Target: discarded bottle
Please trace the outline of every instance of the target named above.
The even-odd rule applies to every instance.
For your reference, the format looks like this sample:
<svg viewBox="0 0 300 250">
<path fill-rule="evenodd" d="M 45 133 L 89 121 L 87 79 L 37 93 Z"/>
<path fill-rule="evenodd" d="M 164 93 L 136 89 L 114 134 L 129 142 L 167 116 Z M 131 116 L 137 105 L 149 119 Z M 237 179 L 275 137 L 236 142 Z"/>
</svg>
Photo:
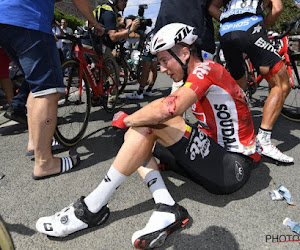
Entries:
<svg viewBox="0 0 300 250">
<path fill-rule="evenodd" d="M 294 222 L 289 218 L 288 217 L 284 219 L 283 224 L 288 227 L 294 232 L 300 235 L 300 224 L 298 222 Z"/>
<path fill-rule="evenodd" d="M 277 190 L 278 190 L 278 191 L 283 197 L 289 205 L 293 205 L 294 207 L 295 203 L 293 201 L 293 199 L 290 192 L 287 188 L 282 185 L 280 185 Z"/>
</svg>

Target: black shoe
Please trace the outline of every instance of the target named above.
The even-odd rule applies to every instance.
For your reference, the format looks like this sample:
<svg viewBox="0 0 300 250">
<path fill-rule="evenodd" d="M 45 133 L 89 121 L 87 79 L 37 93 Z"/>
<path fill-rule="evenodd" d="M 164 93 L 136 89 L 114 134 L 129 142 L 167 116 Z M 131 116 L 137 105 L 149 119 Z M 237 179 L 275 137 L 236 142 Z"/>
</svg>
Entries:
<svg viewBox="0 0 300 250">
<path fill-rule="evenodd" d="M 170 206 L 165 204 L 157 203 L 154 212 L 164 212 L 159 216 L 164 216 L 165 213 L 170 213 L 175 215 L 175 222 L 172 223 L 161 229 L 156 231 L 152 231 L 154 227 L 149 226 L 151 218 L 145 228 L 141 230 L 134 233 L 132 237 L 132 243 L 135 248 L 140 249 L 151 249 L 157 247 L 159 247 L 163 245 L 168 235 L 175 231 L 180 229 L 186 226 L 189 220 L 189 215 L 186 209 L 176 203 L 172 206 Z"/>
<path fill-rule="evenodd" d="M 27 124 L 27 117 L 26 112 L 15 109 L 11 104 L 5 113 L 4 112 L 4 117 L 8 119 L 13 120 L 20 123 L 25 124 Z"/>
<path fill-rule="evenodd" d="M 98 226 L 106 222 L 108 218 L 110 213 L 109 209 L 107 205 L 103 206 L 99 212 L 95 213 L 90 212 L 84 202 L 84 197 L 81 197 L 79 200 L 52 216 L 47 217 L 43 217 L 38 220 L 36 224 L 37 231 L 38 231 L 47 235 L 57 237 L 64 237 L 68 235 L 86 228 Z"/>
</svg>

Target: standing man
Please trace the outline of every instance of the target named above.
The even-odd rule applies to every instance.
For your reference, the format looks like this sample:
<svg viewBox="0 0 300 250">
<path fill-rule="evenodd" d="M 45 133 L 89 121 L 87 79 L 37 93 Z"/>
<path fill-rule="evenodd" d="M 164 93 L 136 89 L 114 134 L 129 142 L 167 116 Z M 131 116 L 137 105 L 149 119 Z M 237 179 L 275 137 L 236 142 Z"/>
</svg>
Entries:
<svg viewBox="0 0 300 250">
<path fill-rule="evenodd" d="M 71 57 L 72 41 L 71 41 L 67 39 L 62 39 L 62 51 L 64 56 L 64 60 L 66 60 L 70 58 Z M 71 35 L 73 34 L 73 30 L 69 27 L 68 28 L 68 24 L 66 20 L 67 19 L 61 19 L 61 28 L 65 35 L 66 34 Z"/>
<path fill-rule="evenodd" d="M 158 142 L 169 150 L 179 163 L 190 179 L 203 186 L 210 192 L 217 194 L 228 194 L 234 192 L 243 186 L 249 178 L 252 167 L 250 158 L 260 159 L 260 155 L 256 153 L 256 143 L 251 114 L 242 91 L 227 71 L 220 65 L 212 61 L 202 62 L 197 55 L 194 43 L 197 38 L 193 27 L 178 23 L 173 23 L 162 28 L 153 38 L 151 45 L 151 52 L 156 54 L 161 66 L 161 71 L 168 74 L 175 82 L 187 78 L 186 84 L 169 96 L 154 101 L 129 116 L 122 111 L 115 114 L 112 126 L 123 129 L 131 127 L 126 133 L 124 142 L 107 174 L 100 184 L 86 197 L 82 197 L 76 202 L 52 216 L 40 218 L 35 225 L 39 232 L 56 237 L 63 237 L 80 230 L 102 224 L 106 221 L 109 215 L 108 201 L 121 184 L 137 169 L 152 193 L 155 204 L 155 209 L 146 226 L 141 230 L 135 232 L 132 237 L 132 245 L 139 249 L 147 249 L 162 246 L 169 234 L 185 226 L 189 220 L 189 215 L 186 209 L 176 203 L 167 189 L 161 176 L 155 159 L 152 155 L 153 145 Z M 184 120 L 180 115 L 194 103 L 195 109 L 195 114 L 199 122 L 194 125 L 186 124 Z"/>
<path fill-rule="evenodd" d="M 33 139 L 35 162 L 33 173 L 33 179 L 39 179 L 66 172 L 79 163 L 79 157 L 75 156 L 71 156 L 60 158 L 53 157 L 51 150 L 51 144 L 57 120 L 57 106 L 60 95 L 65 91 L 62 77 L 61 66 L 55 40 L 51 28 L 51 22 L 54 17 L 54 8 L 55 0 L 29 0 L 25 1 L 13 0 L 2 0 L 0 6 L 0 45 L 20 67 L 24 73 L 25 77 L 25 83 L 30 92 L 27 101 L 27 112 L 29 136 Z M 73 0 L 74 3 L 81 12 L 99 32 L 102 35 L 104 31 L 93 15 L 88 0 Z"/>
<path fill-rule="evenodd" d="M 275 49 L 269 41 L 266 30 L 272 26 L 280 15 L 283 8 L 281 0 L 255 0 L 251 1 L 235 0 L 212 0 L 209 10 L 210 14 L 217 20 L 221 22 L 220 33 L 220 41 L 230 73 L 242 89 L 246 89 L 246 76 L 243 64 L 243 53 L 246 53 L 257 70 L 268 82 L 271 89 L 270 93 L 265 102 L 262 121 L 259 129 L 257 138 L 260 142 L 263 149 L 262 154 L 278 161 L 286 163 L 291 163 L 295 160 L 282 152 L 275 146 L 271 142 L 272 129 L 281 111 L 284 101 L 290 90 L 290 86 L 287 71 L 285 66 Z M 267 8 L 270 10 L 263 19 L 263 12 Z M 219 10 L 223 6 L 223 11 Z"/>
</svg>

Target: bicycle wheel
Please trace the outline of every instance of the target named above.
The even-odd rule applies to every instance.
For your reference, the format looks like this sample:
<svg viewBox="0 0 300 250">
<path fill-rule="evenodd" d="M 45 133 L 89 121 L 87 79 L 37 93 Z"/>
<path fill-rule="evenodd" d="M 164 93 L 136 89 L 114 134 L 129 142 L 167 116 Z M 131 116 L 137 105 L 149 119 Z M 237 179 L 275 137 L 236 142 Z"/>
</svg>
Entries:
<svg viewBox="0 0 300 250">
<path fill-rule="evenodd" d="M 4 224 L 0 219 L 0 250 L 13 250 L 14 248 L 14 246 L 11 237 Z"/>
<path fill-rule="evenodd" d="M 119 92 L 118 85 L 114 86 L 114 84 L 119 82 L 119 72 L 118 68 L 119 68 L 114 58 L 115 57 L 109 55 L 109 56 L 105 57 L 104 59 L 103 66 L 108 70 L 103 69 L 103 76 L 102 74 L 103 80 L 103 90 L 106 94 L 107 95 L 103 96 L 103 105 L 104 109 L 108 112 L 113 112 L 116 106 L 117 101 Z"/>
<path fill-rule="evenodd" d="M 291 88 L 290 92 L 285 101 L 282 109 L 281 114 L 286 118 L 293 121 L 300 122 L 300 70 L 300 58 L 292 55 L 290 57 L 292 71 L 292 75 L 294 82 L 294 86 L 292 87 Z"/>
<path fill-rule="evenodd" d="M 117 58 L 116 57 L 117 61 L 120 71 L 119 81 L 118 83 L 119 95 L 123 92 L 128 82 L 128 68 L 127 64 L 124 59 L 125 58 Z"/>
<path fill-rule="evenodd" d="M 55 137 L 58 141 L 60 143 L 68 147 L 71 147 L 75 145 L 80 141 L 84 134 L 88 124 L 90 112 L 91 104 L 91 98 L 90 87 L 84 71 L 83 76 L 82 82 L 80 82 L 79 71 L 80 65 L 78 61 L 72 59 L 67 61 L 62 65 L 63 79 L 65 87 L 65 93 L 61 95 L 61 97 L 58 103 L 58 118 L 57 125 L 55 133 Z"/>
</svg>

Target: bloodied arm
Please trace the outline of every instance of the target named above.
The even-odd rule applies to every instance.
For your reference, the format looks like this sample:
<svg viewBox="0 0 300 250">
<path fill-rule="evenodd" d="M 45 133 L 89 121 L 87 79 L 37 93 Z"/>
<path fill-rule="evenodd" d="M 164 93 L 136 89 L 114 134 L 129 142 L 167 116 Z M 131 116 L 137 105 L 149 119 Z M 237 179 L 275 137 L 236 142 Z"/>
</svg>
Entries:
<svg viewBox="0 0 300 250">
<path fill-rule="evenodd" d="M 126 117 L 124 120 L 124 122 L 127 127 L 136 126 L 148 126 L 161 124 L 167 120 L 179 115 L 182 115 L 192 104 L 196 102 L 197 98 L 196 93 L 191 89 L 186 87 L 182 87 L 167 97 L 158 99 L 150 103 L 141 109 L 137 111 L 131 115 Z"/>
</svg>

